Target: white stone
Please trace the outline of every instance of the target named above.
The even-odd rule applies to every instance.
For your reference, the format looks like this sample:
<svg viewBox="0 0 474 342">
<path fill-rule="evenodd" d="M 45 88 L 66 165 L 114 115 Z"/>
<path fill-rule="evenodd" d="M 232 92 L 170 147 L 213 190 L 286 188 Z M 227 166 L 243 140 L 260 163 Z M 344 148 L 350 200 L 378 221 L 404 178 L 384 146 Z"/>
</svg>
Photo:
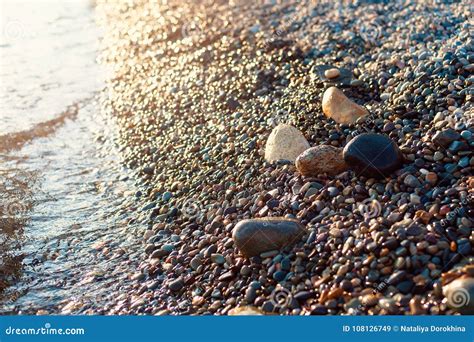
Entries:
<svg viewBox="0 0 474 342">
<path fill-rule="evenodd" d="M 296 158 L 304 151 L 310 147 L 309 143 L 300 131 L 296 128 L 287 124 L 280 124 L 274 128 L 268 138 L 265 149 L 265 159 L 269 162 L 276 161 L 282 159 L 292 161 L 290 162 L 295 162 Z"/>
<path fill-rule="evenodd" d="M 333 68 L 326 70 L 324 73 L 325 77 L 329 78 L 327 79 L 332 79 L 336 78 L 340 76 L 340 72 L 339 69 L 335 68 Z"/>
</svg>

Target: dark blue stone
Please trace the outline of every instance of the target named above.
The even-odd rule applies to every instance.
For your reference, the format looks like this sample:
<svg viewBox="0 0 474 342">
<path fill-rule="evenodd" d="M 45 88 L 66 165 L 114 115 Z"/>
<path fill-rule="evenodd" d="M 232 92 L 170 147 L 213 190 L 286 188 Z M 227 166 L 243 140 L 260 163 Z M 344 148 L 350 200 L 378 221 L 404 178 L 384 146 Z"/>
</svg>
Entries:
<svg viewBox="0 0 474 342">
<path fill-rule="evenodd" d="M 469 255 L 471 252 L 471 246 L 469 242 L 467 243 L 459 244 L 457 250 L 457 252 L 463 255 Z"/>
<path fill-rule="evenodd" d="M 287 273 L 283 271 L 278 271 L 273 274 L 274 281 L 275 280 L 279 282 L 284 280 L 286 276 Z"/>
<path fill-rule="evenodd" d="M 291 260 L 287 257 L 285 257 L 281 262 L 281 269 L 284 271 L 289 271 L 291 267 Z"/>
<path fill-rule="evenodd" d="M 460 139 L 460 134 L 454 130 L 450 128 L 435 134 L 435 135 L 432 140 L 435 144 L 444 148 L 447 148 L 451 143 L 455 142 Z"/>
<path fill-rule="evenodd" d="M 455 164 L 449 163 L 445 165 L 445 168 L 447 172 L 452 173 L 456 171 L 457 167 L 457 165 Z"/>
<path fill-rule="evenodd" d="M 357 175 L 362 175 L 367 177 L 382 178 L 387 176 L 400 167 L 403 161 L 403 157 L 397 145 L 387 135 L 371 133 L 366 134 L 362 134 L 352 139 L 345 147 L 343 151 L 343 157 L 347 164 L 355 171 Z"/>
<path fill-rule="evenodd" d="M 408 280 L 400 283 L 396 286 L 399 291 L 404 294 L 409 294 L 411 291 L 414 285 L 414 282 L 410 280 Z"/>
<path fill-rule="evenodd" d="M 453 141 L 450 145 L 448 149 L 450 151 L 454 153 L 461 151 L 468 150 L 469 148 L 468 144 L 466 142 L 462 141 Z"/>
</svg>

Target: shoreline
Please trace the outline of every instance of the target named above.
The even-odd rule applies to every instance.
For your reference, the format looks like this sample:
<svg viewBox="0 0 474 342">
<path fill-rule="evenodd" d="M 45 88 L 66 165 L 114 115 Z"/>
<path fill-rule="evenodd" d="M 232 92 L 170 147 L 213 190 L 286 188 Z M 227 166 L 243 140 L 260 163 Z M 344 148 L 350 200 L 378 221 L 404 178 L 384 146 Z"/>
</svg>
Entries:
<svg viewBox="0 0 474 342">
<path fill-rule="evenodd" d="M 158 5 L 144 0 L 118 6 L 113 0 L 95 5 L 98 22 L 104 31 L 99 61 L 114 72 L 88 120 L 74 111 L 73 125 L 65 124 L 31 156 L 57 163 L 46 182 L 52 190 L 56 182 L 71 190 L 57 192 L 60 204 L 46 208 L 51 216 L 64 214 L 67 223 L 56 222 L 58 229 L 67 229 L 53 243 L 28 256 L 46 268 L 62 268 L 56 285 L 40 284 L 33 292 L 65 297 L 39 306 L 22 304 L 9 313 L 47 314 L 162 315 L 445 315 L 474 314 L 474 243 L 473 224 L 474 108 L 473 103 L 474 37 L 465 3 L 431 5 L 422 3 L 359 4 L 300 1 L 264 3 L 215 1 L 186 4 L 173 0 Z M 92 163 L 71 140 L 92 142 L 87 150 L 95 151 Z M 106 122 L 99 133 L 93 131 L 99 114 L 114 121 L 114 127 Z M 69 158 L 55 159 L 53 154 L 64 150 Z M 39 272 L 36 283 L 48 274 Z"/>
</svg>

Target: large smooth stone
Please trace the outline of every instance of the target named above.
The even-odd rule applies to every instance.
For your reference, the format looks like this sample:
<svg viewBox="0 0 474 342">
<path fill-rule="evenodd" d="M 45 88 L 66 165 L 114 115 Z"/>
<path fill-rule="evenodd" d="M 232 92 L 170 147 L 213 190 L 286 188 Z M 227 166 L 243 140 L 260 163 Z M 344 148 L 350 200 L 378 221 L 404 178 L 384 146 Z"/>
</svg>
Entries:
<svg viewBox="0 0 474 342">
<path fill-rule="evenodd" d="M 342 152 L 342 148 L 338 148 L 330 145 L 320 145 L 308 149 L 298 156 L 296 160 L 296 166 L 299 172 L 304 176 L 312 176 L 316 177 L 317 175 L 325 173 L 332 176 L 339 174 L 347 170 L 347 166 L 343 158 Z"/>
<path fill-rule="evenodd" d="M 280 217 L 268 218 L 247 219 L 240 222 L 236 225 L 233 231 L 233 240 L 236 246 L 245 257 L 251 257 L 259 255 L 264 252 L 281 249 L 298 241 L 305 233 L 306 229 L 296 220 Z"/>
<path fill-rule="evenodd" d="M 323 113 L 328 117 L 333 119 L 338 123 L 344 124 L 348 124 L 355 123 L 359 118 L 369 114 L 369 112 L 363 107 L 357 104 L 344 95 L 342 91 L 335 87 L 329 87 L 324 93 L 322 101 L 322 105 Z"/>
<path fill-rule="evenodd" d="M 387 176 L 400 167 L 403 161 L 403 157 L 397 145 L 387 135 L 372 133 L 362 134 L 352 139 L 345 147 L 343 151 L 343 157 L 349 167 L 355 171 L 357 175 L 361 175 L 372 178 L 382 178 Z"/>
<path fill-rule="evenodd" d="M 444 286 L 443 287 L 443 293 L 447 299 L 447 305 L 455 311 L 465 315 L 474 315 L 474 278 L 468 277 L 463 277 L 455 280 Z"/>
<path fill-rule="evenodd" d="M 294 162 L 299 154 L 310 147 L 309 143 L 300 131 L 296 128 L 290 125 L 284 124 L 280 124 L 274 128 L 268 138 L 265 149 L 265 159 L 269 162 L 280 160 L 287 160 Z"/>
</svg>

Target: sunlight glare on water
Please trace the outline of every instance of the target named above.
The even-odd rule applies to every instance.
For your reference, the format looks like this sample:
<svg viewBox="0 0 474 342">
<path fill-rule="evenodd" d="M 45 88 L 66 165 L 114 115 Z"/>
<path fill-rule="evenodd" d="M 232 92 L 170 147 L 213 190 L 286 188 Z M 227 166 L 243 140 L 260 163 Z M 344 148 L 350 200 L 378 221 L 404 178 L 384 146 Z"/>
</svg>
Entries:
<svg viewBox="0 0 474 342">
<path fill-rule="evenodd" d="M 113 145 L 113 125 L 102 115 L 98 99 L 104 83 L 103 67 L 96 61 L 101 34 L 95 22 L 94 8 L 89 1 L 2 1 L 0 6 L 0 94 L 0 313 L 66 312 L 82 310 L 87 293 L 89 308 L 109 293 L 108 287 L 127 272 L 122 266 L 111 269 L 107 258 L 118 257 L 114 251 L 135 245 L 129 235 L 119 239 L 120 234 L 127 234 L 127 214 L 132 206 L 125 201 L 125 194 L 133 192 L 133 184 L 128 184 L 127 171 L 120 166 L 119 155 Z M 109 244 L 114 247 L 109 254 L 99 252 Z"/>
<path fill-rule="evenodd" d="M 0 5 L 0 81 L 0 135 L 17 131 L 29 129 L 36 124 L 53 118 L 64 109 L 65 105 L 71 104 L 87 96 L 92 88 L 100 85 L 103 80 L 95 62 L 95 56 L 98 45 L 98 29 L 91 14 L 93 8 L 88 0 L 66 1 L 57 0 L 23 1 L 1 0 Z"/>
</svg>

